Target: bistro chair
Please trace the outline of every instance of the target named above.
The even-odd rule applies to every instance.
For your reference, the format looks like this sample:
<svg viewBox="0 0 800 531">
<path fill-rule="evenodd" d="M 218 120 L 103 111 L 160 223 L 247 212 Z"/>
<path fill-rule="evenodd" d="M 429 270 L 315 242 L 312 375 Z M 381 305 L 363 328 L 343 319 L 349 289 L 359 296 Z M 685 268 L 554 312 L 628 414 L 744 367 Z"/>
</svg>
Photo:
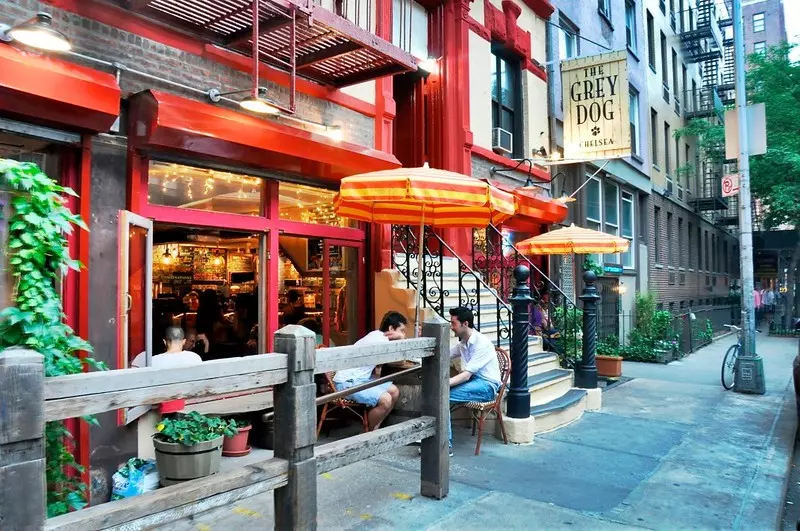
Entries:
<svg viewBox="0 0 800 531">
<path fill-rule="evenodd" d="M 503 422 L 502 404 L 510 373 L 510 359 L 509 355 L 505 350 L 498 347 L 496 353 L 501 374 L 501 384 L 499 388 L 495 399 L 488 402 L 468 402 L 454 405 L 451 409 L 451 411 L 460 407 L 466 408 L 469 412 L 471 417 L 472 435 L 475 436 L 477 427 L 477 441 L 475 455 L 479 455 L 482 437 L 484 422 L 491 413 L 494 413 L 499 422 L 504 442 L 504 444 L 508 444 L 507 434 Z"/>
<path fill-rule="evenodd" d="M 364 434 L 369 431 L 368 422 L 368 406 L 345 398 L 339 398 L 324 404 L 319 418 L 317 430 L 317 438 L 319 438 L 323 424 L 329 413 L 338 409 L 345 411 L 349 411 L 361 420 Z M 322 387 L 323 391 L 323 395 L 331 394 L 337 391 L 332 380 L 336 372 L 328 372 L 324 374 L 324 381 Z"/>
</svg>

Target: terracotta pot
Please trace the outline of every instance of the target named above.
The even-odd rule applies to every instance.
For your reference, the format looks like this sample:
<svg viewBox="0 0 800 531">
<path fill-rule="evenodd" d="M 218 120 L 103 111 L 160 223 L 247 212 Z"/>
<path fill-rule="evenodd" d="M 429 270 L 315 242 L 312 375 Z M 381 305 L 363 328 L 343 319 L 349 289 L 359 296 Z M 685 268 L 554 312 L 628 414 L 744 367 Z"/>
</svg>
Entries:
<svg viewBox="0 0 800 531">
<path fill-rule="evenodd" d="M 618 377 L 622 375 L 622 365 L 623 357 L 607 356 L 598 355 L 595 358 L 598 375 L 606 377 Z"/>
<path fill-rule="evenodd" d="M 161 485 L 168 486 L 217 473 L 219 469 L 223 435 L 213 440 L 206 441 L 190 446 L 175 443 L 165 442 L 154 439 L 156 462 Z"/>
<path fill-rule="evenodd" d="M 247 426 L 238 428 L 238 433 L 232 437 L 226 437 L 223 444 L 222 451 L 222 455 L 232 457 L 239 457 L 249 454 L 250 450 L 248 443 L 249 433 L 252 427 L 249 425 Z"/>
</svg>

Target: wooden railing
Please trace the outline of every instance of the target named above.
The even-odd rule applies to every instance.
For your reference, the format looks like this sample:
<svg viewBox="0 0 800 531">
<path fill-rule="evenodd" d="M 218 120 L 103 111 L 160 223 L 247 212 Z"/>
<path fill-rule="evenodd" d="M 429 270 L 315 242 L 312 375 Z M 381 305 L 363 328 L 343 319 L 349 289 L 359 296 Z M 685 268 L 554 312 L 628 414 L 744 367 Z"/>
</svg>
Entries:
<svg viewBox="0 0 800 531">
<path fill-rule="evenodd" d="M 275 529 L 317 529 L 317 475 L 422 439 L 421 495 L 441 500 L 449 491 L 449 462 L 447 446 L 449 351 L 448 326 L 442 321 L 424 323 L 423 337 L 378 345 L 315 350 L 315 334 L 300 326 L 288 326 L 275 333 L 275 353 L 172 369 L 125 369 L 45 379 L 41 354 L 16 348 L 0 352 L 0 530 L 89 530 L 110 528 L 143 529 L 163 524 L 274 489 Z M 45 422 L 172 400 L 215 396 L 233 392 L 262 391 L 271 387 L 274 395 L 274 457 L 230 471 L 168 487 L 123 500 L 106 503 L 46 520 L 44 433 Z M 316 392 L 314 373 L 422 358 L 422 416 L 396 425 L 316 447 Z"/>
</svg>

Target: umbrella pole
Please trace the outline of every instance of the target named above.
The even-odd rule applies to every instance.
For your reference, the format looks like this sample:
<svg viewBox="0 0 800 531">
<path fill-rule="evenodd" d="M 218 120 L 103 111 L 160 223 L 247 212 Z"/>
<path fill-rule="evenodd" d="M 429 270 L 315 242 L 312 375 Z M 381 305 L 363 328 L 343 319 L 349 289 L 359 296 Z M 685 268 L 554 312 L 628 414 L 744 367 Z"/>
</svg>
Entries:
<svg viewBox="0 0 800 531">
<path fill-rule="evenodd" d="M 420 309 L 422 286 L 422 275 L 424 263 L 424 259 L 423 255 L 424 249 L 425 212 L 424 210 L 425 206 L 423 203 L 422 208 L 422 215 L 420 227 L 419 242 L 417 276 L 416 304 L 415 313 L 415 337 L 421 337 Z"/>
</svg>

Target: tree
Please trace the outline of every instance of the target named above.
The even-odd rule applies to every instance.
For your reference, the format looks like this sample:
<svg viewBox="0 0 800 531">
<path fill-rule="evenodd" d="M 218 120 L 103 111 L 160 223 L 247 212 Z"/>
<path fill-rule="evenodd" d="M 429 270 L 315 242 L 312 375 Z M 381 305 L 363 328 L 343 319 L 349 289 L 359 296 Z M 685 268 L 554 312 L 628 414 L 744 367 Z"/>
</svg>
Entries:
<svg viewBox="0 0 800 531">
<path fill-rule="evenodd" d="M 751 187 L 753 196 L 763 205 L 762 221 L 767 230 L 786 225 L 800 234 L 800 154 L 800 63 L 793 62 L 788 58 L 792 46 L 785 42 L 777 46 L 769 48 L 765 54 L 754 54 L 749 57 L 750 68 L 747 75 L 748 104 L 765 103 L 767 134 L 767 153 L 751 157 Z M 787 280 L 786 317 L 792 316 L 792 293 L 795 289 L 795 271 L 800 261 L 800 236 L 793 252 Z"/>
</svg>

